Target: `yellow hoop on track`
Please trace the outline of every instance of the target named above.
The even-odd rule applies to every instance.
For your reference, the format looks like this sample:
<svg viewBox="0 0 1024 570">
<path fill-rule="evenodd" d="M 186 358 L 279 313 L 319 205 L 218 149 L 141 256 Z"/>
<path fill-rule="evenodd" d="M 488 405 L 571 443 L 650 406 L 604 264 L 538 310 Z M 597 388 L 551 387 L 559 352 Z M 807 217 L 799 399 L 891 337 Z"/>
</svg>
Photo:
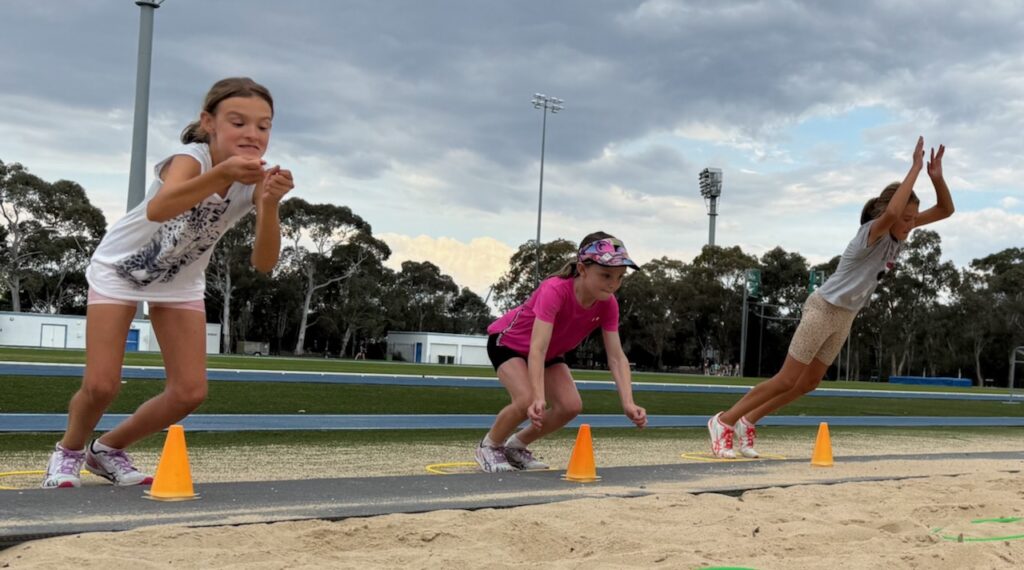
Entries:
<svg viewBox="0 0 1024 570">
<path fill-rule="evenodd" d="M 0 479 L 7 477 L 28 476 L 34 476 L 45 475 L 45 470 L 29 470 L 27 471 L 20 471 L 0 472 Z M 0 490 L 24 490 L 24 487 L 13 487 L 0 485 Z M 79 476 L 91 475 L 93 474 L 82 469 Z"/>
<path fill-rule="evenodd" d="M 708 452 L 688 452 L 680 454 L 682 458 L 695 461 L 710 462 L 753 462 L 767 460 L 784 460 L 787 458 L 780 455 L 762 454 L 757 458 L 738 457 L 734 459 L 719 458 Z"/>
<path fill-rule="evenodd" d="M 425 468 L 428 473 L 436 475 L 448 475 L 477 473 L 482 472 L 477 463 L 473 461 L 467 462 L 459 462 L 439 463 L 428 465 Z M 525 470 L 529 472 L 544 471 L 552 471 L 556 469 L 550 467 L 546 469 L 539 469 Z"/>
<path fill-rule="evenodd" d="M 20 476 L 39 475 L 45 475 L 45 471 L 41 470 L 31 470 L 29 471 L 20 471 L 0 472 L 0 478 Z M 12 487 L 0 485 L 0 490 L 21 490 L 21 488 L 16 487 Z"/>
<path fill-rule="evenodd" d="M 475 462 L 457 462 L 439 463 L 428 465 L 425 468 L 428 473 L 439 475 L 447 475 L 479 472 L 479 465 Z M 471 466 L 471 470 L 466 468 Z"/>
</svg>

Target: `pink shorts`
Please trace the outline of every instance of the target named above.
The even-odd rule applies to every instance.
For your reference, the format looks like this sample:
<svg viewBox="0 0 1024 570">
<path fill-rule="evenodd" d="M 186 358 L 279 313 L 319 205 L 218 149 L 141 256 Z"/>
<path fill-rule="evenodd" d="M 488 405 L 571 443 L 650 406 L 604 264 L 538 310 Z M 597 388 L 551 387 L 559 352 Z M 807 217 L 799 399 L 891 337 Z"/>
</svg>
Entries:
<svg viewBox="0 0 1024 570">
<path fill-rule="evenodd" d="M 199 300 L 176 302 L 160 302 L 148 301 L 150 308 L 162 308 L 188 310 L 201 312 L 205 314 L 205 301 L 201 299 Z M 129 300 L 117 299 L 105 296 L 89 288 L 87 305 L 104 304 L 109 304 L 131 306 L 135 306 L 139 302 Z"/>
</svg>

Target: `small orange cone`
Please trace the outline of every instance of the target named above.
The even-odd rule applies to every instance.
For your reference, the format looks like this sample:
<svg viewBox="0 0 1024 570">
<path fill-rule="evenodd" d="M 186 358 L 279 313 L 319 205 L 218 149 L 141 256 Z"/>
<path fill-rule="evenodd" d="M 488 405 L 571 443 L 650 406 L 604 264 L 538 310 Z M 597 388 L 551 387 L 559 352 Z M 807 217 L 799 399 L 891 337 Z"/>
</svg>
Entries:
<svg viewBox="0 0 1024 570">
<path fill-rule="evenodd" d="M 811 462 L 811 466 L 826 467 L 833 467 L 833 457 L 828 426 L 826 422 L 821 422 L 819 427 Z"/>
<path fill-rule="evenodd" d="M 147 493 L 149 499 L 165 501 L 182 501 L 198 499 L 199 495 L 194 492 L 186 446 L 183 425 L 173 425 L 168 428 L 168 432 L 161 456 L 153 482 Z"/>
<path fill-rule="evenodd" d="M 562 476 L 563 480 L 582 483 L 598 481 L 601 477 L 596 474 L 593 446 L 589 424 L 582 424 L 579 429 L 577 437 L 571 456 L 567 472 Z"/>
</svg>

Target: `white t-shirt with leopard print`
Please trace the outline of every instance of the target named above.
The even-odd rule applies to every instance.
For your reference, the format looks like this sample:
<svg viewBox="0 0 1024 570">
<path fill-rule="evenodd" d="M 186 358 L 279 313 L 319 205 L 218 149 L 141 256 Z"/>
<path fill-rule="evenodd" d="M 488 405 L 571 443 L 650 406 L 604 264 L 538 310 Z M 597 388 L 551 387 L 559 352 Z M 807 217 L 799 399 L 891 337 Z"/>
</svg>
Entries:
<svg viewBox="0 0 1024 570">
<path fill-rule="evenodd" d="M 92 256 L 86 275 L 90 288 L 107 297 L 135 301 L 178 302 L 200 300 L 205 297 L 205 272 L 215 245 L 224 233 L 253 209 L 253 193 L 255 186 L 233 182 L 224 198 L 215 193 L 179 216 L 162 223 L 149 220 L 146 214 L 147 204 L 162 186 L 161 170 L 176 155 L 192 156 L 200 165 L 203 174 L 213 167 L 208 144 L 192 143 L 182 148 L 155 166 L 155 179 L 142 202 L 111 227 Z"/>
</svg>

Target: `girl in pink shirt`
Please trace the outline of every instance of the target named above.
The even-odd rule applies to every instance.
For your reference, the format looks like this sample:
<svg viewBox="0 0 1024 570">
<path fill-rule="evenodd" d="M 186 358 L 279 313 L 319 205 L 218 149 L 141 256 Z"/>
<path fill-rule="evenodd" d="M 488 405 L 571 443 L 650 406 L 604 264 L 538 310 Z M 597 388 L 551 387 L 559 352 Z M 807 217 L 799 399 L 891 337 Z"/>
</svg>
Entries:
<svg viewBox="0 0 1024 570">
<path fill-rule="evenodd" d="M 614 293 L 618 290 L 628 266 L 638 270 L 621 241 L 606 233 L 596 232 L 585 237 L 582 241 L 575 261 L 569 262 L 557 273 L 544 281 L 524 304 L 510 311 L 489 326 L 488 354 L 500 380 L 511 396 L 512 402 L 499 412 L 491 429 L 475 450 L 476 459 L 485 473 L 529 469 L 547 469 L 547 465 L 535 459 L 526 447 L 538 439 L 563 427 L 581 412 L 582 402 L 564 358 L 565 353 L 575 348 L 597 328 L 601 328 L 610 371 L 617 385 L 625 414 L 640 429 L 647 424 L 646 411 L 633 402 L 630 369 L 618 335 L 619 312 Z M 513 435 L 513 431 L 528 417 L 532 424 Z"/>
</svg>

